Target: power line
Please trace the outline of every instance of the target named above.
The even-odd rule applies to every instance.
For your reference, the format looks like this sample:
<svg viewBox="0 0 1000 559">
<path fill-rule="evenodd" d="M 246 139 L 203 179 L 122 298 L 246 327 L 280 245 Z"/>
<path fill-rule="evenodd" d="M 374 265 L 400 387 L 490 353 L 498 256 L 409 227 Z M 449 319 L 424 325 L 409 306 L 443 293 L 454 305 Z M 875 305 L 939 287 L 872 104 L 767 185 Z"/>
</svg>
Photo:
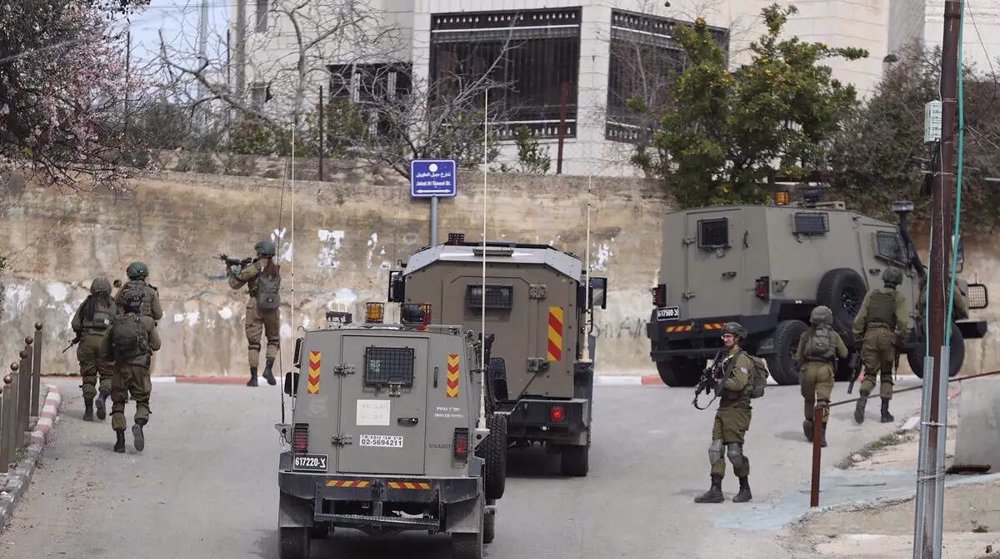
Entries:
<svg viewBox="0 0 1000 559">
<path fill-rule="evenodd" d="M 993 95 L 982 114 L 988 114 L 993 103 L 997 97 L 1000 86 L 990 53 L 980 33 L 971 4 L 971 0 L 966 0 L 966 4 L 972 25 L 975 31 L 980 44 L 983 48 L 984 54 L 990 69 L 990 74 L 993 78 L 994 88 Z"/>
</svg>

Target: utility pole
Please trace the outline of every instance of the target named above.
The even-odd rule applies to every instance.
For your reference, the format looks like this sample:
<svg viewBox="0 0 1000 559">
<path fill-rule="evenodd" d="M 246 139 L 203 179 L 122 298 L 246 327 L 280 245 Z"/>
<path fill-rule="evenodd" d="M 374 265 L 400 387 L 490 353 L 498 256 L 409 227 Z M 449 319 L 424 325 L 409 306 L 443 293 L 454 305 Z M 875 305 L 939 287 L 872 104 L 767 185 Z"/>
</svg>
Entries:
<svg viewBox="0 0 1000 559">
<path fill-rule="evenodd" d="M 236 74 L 235 78 L 236 84 L 236 98 L 242 100 L 245 93 L 246 45 L 247 26 L 246 17 L 246 0 L 237 0 L 236 11 L 236 23 L 235 54 Z"/>
<path fill-rule="evenodd" d="M 947 380 L 950 367 L 947 353 L 949 341 L 944 339 L 946 312 L 945 300 L 950 248 L 952 192 L 954 188 L 955 139 L 957 115 L 957 81 L 959 77 L 958 51 L 960 36 L 960 23 L 963 6 L 962 0 L 946 0 L 944 14 L 941 93 L 942 109 L 940 152 L 940 167 L 932 184 L 931 224 L 932 228 L 929 279 L 929 329 L 927 340 L 933 366 L 925 375 L 924 393 L 930 390 L 930 398 L 923 398 L 929 409 L 922 410 L 925 438 L 921 439 L 922 454 L 926 467 L 918 473 L 917 513 L 915 521 L 914 559 L 940 559 L 942 551 L 942 538 L 944 478 L 944 449 L 946 432 Z"/>
<path fill-rule="evenodd" d="M 199 18 L 198 51 L 199 67 L 207 67 L 207 41 L 209 12 L 207 0 L 202 0 L 201 5 Z M 200 108 L 196 120 L 198 127 L 204 127 L 207 121 L 205 110 Z M 197 97 L 200 102 L 205 96 L 205 88 L 203 83 L 199 80 L 197 90 Z"/>
</svg>

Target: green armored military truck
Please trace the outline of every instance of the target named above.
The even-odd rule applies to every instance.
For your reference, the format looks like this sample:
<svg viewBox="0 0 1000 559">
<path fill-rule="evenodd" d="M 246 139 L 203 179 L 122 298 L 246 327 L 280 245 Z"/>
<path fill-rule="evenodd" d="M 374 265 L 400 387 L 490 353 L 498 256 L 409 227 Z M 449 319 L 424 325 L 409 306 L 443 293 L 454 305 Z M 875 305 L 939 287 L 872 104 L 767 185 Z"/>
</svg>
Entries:
<svg viewBox="0 0 1000 559">
<path fill-rule="evenodd" d="M 594 374 L 592 336 L 587 339 L 591 351 L 584 351 L 588 313 L 597 307 L 606 308 L 606 278 L 590 278 L 589 285 L 580 259 L 547 245 L 497 242 L 477 243 L 465 242 L 464 235 L 455 233 L 445 244 L 422 249 L 411 256 L 403 269 L 390 272 L 390 300 L 430 304 L 438 314 L 432 321 L 459 325 L 478 332 L 482 327 L 483 315 L 481 309 L 485 302 L 485 329 L 496 334 L 489 373 L 506 376 L 507 392 L 490 394 L 487 400 L 491 408 L 508 415 L 507 436 L 512 447 L 526 447 L 539 442 L 548 451 L 560 454 L 562 475 L 585 476 L 588 472 Z M 485 298 L 483 276 L 483 260 L 486 266 Z"/>
<path fill-rule="evenodd" d="M 327 328 L 305 332 L 295 345 L 295 363 L 301 372 L 285 375 L 285 393 L 294 397 L 291 422 L 275 425 L 289 448 L 280 454 L 278 477 L 280 549 L 281 559 L 308 558 L 311 540 L 325 537 L 338 527 L 350 527 L 376 536 L 412 530 L 451 534 L 456 558 L 481 559 L 484 544 L 493 541 L 495 530 L 495 503 L 503 492 L 503 461 L 507 447 L 502 418 L 483 417 L 481 352 L 488 354 L 492 338 L 477 342 L 475 335 L 456 326 L 429 325 L 426 309 L 403 306 L 400 325 L 382 324 L 381 303 L 366 311 L 366 323 L 354 324 L 350 314 L 329 312 Z"/>
<path fill-rule="evenodd" d="M 904 294 L 911 311 L 910 324 L 916 323 L 915 303 L 920 292 L 918 279 L 926 274 L 905 226 L 913 205 L 905 202 L 894 208 L 900 218 L 897 225 L 848 210 L 843 202 L 823 202 L 817 191 L 804 191 L 802 201 L 780 205 L 704 207 L 673 212 L 663 217 L 663 241 L 658 284 L 652 289 L 653 307 L 646 332 L 651 344 L 650 354 L 664 383 L 670 386 L 694 386 L 703 371 L 706 359 L 715 355 L 721 345 L 720 330 L 727 321 L 739 321 L 750 333 L 744 347 L 754 354 L 765 358 L 772 377 L 781 385 L 798 384 L 798 365 L 794 357 L 800 335 L 808 328 L 810 311 L 823 304 L 833 309 L 835 328 L 849 346 L 855 345 L 851 325 L 868 289 L 882 286 L 881 275 L 891 265 L 905 270 L 903 281 L 897 289 Z M 957 316 L 951 342 L 951 375 L 958 374 L 964 358 L 964 340 L 984 337 L 987 323 Z M 924 342 L 917 328 L 903 346 L 909 364 L 916 374 L 922 375 Z M 986 286 L 979 284 L 968 285 L 969 309 L 979 309 L 987 306 Z M 846 359 L 838 366 L 837 380 L 850 378 Z"/>
</svg>

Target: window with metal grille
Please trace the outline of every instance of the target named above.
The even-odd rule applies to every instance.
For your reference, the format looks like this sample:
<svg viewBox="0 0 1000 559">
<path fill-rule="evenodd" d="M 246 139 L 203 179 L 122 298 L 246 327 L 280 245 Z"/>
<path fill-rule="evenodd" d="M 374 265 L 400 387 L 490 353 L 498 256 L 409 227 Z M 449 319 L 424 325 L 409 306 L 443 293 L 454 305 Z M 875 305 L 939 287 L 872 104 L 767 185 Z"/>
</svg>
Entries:
<svg viewBox="0 0 1000 559">
<path fill-rule="evenodd" d="M 901 240 L 898 234 L 886 231 L 875 231 L 876 253 L 876 257 L 897 265 L 906 267 L 908 259 Z"/>
<path fill-rule="evenodd" d="M 405 347 L 384 347 L 368 346 L 365 351 L 365 384 L 379 386 L 390 385 L 413 386 L 415 356 L 413 348 Z"/>
<path fill-rule="evenodd" d="M 256 24 L 255 28 L 257 32 L 263 32 L 267 31 L 269 3 L 269 0 L 257 0 L 256 5 Z"/>
<path fill-rule="evenodd" d="M 513 303 L 513 287 L 509 285 L 491 285 L 486 285 L 485 306 L 488 309 L 494 309 L 507 310 L 512 309 Z M 481 285 L 468 285 L 466 292 L 466 302 L 467 308 L 474 309 L 479 309 L 483 302 L 483 290 Z"/>
<path fill-rule="evenodd" d="M 712 249 L 729 247 L 728 234 L 728 218 L 719 218 L 717 219 L 707 219 L 698 221 L 698 244 L 700 248 Z"/>
<path fill-rule="evenodd" d="M 823 212 L 796 212 L 794 216 L 793 232 L 796 234 L 811 235 L 816 235 L 823 234 L 829 231 L 829 217 L 827 213 Z"/>
</svg>

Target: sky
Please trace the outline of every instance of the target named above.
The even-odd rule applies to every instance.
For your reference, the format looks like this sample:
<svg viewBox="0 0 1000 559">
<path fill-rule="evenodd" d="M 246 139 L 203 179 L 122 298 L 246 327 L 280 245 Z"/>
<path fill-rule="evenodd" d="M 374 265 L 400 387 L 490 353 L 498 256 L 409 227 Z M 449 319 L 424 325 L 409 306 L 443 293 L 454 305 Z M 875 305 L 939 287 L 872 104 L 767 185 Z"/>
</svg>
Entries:
<svg viewBox="0 0 1000 559">
<path fill-rule="evenodd" d="M 149 60 L 156 56 L 159 43 L 159 31 L 163 31 L 163 37 L 186 51 L 195 52 L 198 30 L 200 8 L 203 2 L 207 2 L 209 7 L 209 49 L 213 43 L 212 36 L 225 37 L 230 6 L 235 4 L 235 0 L 151 0 L 150 5 L 143 11 L 130 18 L 133 47 L 133 59 L 137 61 Z"/>
</svg>

